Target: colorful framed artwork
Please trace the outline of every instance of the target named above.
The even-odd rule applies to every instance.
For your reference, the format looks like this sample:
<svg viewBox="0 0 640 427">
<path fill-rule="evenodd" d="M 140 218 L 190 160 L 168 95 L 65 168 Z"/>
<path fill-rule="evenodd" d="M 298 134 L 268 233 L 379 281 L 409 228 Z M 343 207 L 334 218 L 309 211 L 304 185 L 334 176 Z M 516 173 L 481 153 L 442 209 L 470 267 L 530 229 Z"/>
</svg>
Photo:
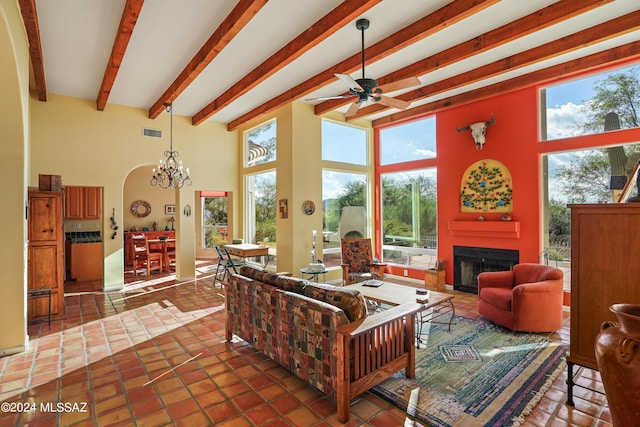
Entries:
<svg viewBox="0 0 640 427">
<path fill-rule="evenodd" d="M 512 212 L 513 208 L 512 203 L 512 179 L 509 171 L 500 161 L 489 159 L 484 159 L 473 164 L 466 170 L 461 181 L 460 192 L 460 211 L 469 213 L 486 212 L 499 212 L 503 213 L 508 212 Z"/>
</svg>

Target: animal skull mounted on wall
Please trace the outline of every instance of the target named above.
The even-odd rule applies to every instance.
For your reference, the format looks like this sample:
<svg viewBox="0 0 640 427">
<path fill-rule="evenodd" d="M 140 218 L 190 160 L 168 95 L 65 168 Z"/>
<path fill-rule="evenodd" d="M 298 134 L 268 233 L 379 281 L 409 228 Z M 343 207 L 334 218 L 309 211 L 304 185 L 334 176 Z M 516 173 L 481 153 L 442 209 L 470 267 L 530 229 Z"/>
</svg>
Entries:
<svg viewBox="0 0 640 427">
<path fill-rule="evenodd" d="M 482 149 L 484 144 L 486 141 L 485 135 L 487 126 L 497 123 L 492 113 L 491 115 L 491 120 L 487 121 L 474 123 L 461 128 L 456 127 L 457 132 L 461 132 L 471 130 L 472 136 L 475 142 L 476 149 Z"/>
</svg>

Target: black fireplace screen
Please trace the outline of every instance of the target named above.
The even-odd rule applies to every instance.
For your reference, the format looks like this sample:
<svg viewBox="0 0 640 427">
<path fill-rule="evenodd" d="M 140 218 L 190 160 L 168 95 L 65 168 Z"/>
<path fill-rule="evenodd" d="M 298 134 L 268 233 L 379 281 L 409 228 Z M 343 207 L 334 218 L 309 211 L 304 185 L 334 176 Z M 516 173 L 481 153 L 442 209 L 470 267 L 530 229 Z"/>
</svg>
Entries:
<svg viewBox="0 0 640 427">
<path fill-rule="evenodd" d="M 481 272 L 496 271 L 506 271 L 511 270 L 514 265 L 519 263 L 519 251 L 502 249 L 470 247 L 464 246 L 454 246 L 454 289 L 457 290 L 477 294 L 477 277 Z"/>
</svg>

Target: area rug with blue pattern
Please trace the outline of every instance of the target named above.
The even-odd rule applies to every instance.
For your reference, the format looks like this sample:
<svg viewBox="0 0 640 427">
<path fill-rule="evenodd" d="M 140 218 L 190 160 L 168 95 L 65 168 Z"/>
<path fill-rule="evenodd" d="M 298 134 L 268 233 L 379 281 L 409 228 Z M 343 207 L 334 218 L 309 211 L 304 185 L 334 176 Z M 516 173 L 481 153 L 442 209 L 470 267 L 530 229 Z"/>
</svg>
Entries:
<svg viewBox="0 0 640 427">
<path fill-rule="evenodd" d="M 416 350 L 416 375 L 414 379 L 407 379 L 402 371 L 370 390 L 408 413 L 419 422 L 435 427 L 474 426 L 515 426 L 522 423 L 524 415 L 530 412 L 564 368 L 565 344 L 549 339 L 546 334 L 516 333 L 484 320 L 455 316 L 450 332 L 446 325 L 432 324 L 423 329 L 420 348 Z M 410 392 L 419 387 L 417 403 L 409 407 Z"/>
</svg>

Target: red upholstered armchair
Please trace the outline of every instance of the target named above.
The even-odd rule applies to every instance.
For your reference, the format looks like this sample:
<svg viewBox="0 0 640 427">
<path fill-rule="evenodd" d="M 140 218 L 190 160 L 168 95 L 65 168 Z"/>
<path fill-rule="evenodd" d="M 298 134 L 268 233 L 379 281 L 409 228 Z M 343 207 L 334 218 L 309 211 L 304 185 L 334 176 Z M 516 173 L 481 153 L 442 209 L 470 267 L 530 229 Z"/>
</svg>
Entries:
<svg viewBox="0 0 640 427">
<path fill-rule="evenodd" d="M 524 263 L 515 265 L 512 271 L 486 272 L 478 274 L 478 313 L 498 324 L 515 331 L 532 332 L 551 332 L 561 328 L 563 315 L 563 273 L 560 269 L 545 265 Z"/>
</svg>

